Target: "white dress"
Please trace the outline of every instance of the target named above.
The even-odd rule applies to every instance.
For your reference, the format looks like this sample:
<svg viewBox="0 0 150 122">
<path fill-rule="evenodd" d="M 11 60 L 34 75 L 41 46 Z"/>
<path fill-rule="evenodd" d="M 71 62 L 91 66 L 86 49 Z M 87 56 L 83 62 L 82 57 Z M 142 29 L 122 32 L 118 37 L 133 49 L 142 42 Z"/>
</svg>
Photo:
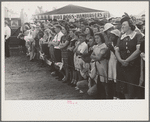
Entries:
<svg viewBox="0 0 150 122">
<path fill-rule="evenodd" d="M 117 66 L 116 68 L 117 64 L 117 59 L 115 55 L 111 50 L 110 52 L 110 58 L 108 64 L 108 80 L 114 80 L 114 82 L 116 82 L 116 78 L 117 74 L 116 70 Z"/>
</svg>

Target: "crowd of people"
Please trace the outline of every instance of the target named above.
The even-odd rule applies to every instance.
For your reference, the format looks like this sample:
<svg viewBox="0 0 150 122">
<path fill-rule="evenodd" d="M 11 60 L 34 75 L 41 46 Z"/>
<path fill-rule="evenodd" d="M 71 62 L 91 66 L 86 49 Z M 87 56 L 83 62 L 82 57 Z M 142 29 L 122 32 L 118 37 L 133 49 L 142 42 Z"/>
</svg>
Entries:
<svg viewBox="0 0 150 122">
<path fill-rule="evenodd" d="M 39 61 L 44 60 L 49 66 L 51 71 L 51 75 L 60 81 L 67 84 L 72 87 L 73 87 L 82 94 L 84 93 L 88 93 L 88 95 L 92 96 L 96 99 L 144 99 L 145 87 L 145 79 L 144 75 L 145 71 L 145 52 L 144 48 L 145 40 L 145 22 L 139 25 L 127 14 L 125 13 L 120 20 L 113 22 L 109 20 L 101 22 L 99 21 L 89 21 L 85 19 L 80 19 L 80 21 L 75 21 L 53 20 L 42 22 L 26 23 L 22 26 L 21 31 L 17 38 L 21 39 L 20 40 L 20 45 L 25 46 L 27 50 L 26 49 L 26 54 L 30 57 L 29 61 Z"/>
</svg>

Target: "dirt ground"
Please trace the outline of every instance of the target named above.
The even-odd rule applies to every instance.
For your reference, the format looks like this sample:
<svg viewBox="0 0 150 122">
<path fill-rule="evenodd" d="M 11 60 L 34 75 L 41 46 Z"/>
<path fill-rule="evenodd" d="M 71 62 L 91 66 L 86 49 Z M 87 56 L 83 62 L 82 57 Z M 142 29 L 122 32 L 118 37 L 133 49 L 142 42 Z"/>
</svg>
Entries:
<svg viewBox="0 0 150 122">
<path fill-rule="evenodd" d="M 49 100 L 73 100 L 88 99 L 92 99 L 86 94 L 88 93 L 80 94 L 78 90 L 77 92 L 74 87 L 69 86 L 61 81 L 56 80 L 55 77 L 51 76 L 50 74 L 49 67 L 44 65 L 39 65 L 39 63 L 37 62 L 30 62 L 28 57 L 22 54 L 16 53 L 18 54 L 13 54 L 12 52 L 11 57 L 7 58 L 5 58 L 5 99 L 8 100 Z"/>
</svg>

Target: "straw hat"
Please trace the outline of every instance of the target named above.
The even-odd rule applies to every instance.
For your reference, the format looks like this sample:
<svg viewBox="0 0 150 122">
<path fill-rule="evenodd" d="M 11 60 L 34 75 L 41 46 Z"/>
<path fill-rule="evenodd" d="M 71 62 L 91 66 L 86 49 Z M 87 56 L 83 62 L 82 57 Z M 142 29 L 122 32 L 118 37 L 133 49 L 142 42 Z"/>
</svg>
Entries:
<svg viewBox="0 0 150 122">
<path fill-rule="evenodd" d="M 119 37 L 120 37 L 121 33 L 118 29 L 115 29 L 111 31 L 111 33 Z"/>
<path fill-rule="evenodd" d="M 110 23 L 106 23 L 104 26 L 104 31 L 103 29 L 104 32 L 113 27 L 115 26 Z"/>
</svg>

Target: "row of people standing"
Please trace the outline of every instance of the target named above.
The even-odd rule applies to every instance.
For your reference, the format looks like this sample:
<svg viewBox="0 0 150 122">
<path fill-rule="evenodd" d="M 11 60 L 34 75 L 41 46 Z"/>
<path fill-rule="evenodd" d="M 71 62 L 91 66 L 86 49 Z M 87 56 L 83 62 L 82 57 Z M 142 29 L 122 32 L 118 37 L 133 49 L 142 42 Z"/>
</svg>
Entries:
<svg viewBox="0 0 150 122">
<path fill-rule="evenodd" d="M 118 29 L 114 29 L 114 25 L 107 23 L 104 26 L 103 32 L 99 32 L 99 28 L 96 31 L 95 26 L 90 28 L 86 22 L 81 23 L 81 27 L 80 30 L 69 26 L 67 24 L 63 25 L 55 25 L 53 29 L 46 29 L 43 32 L 39 24 L 36 28 L 32 35 L 32 39 L 27 39 L 30 51 L 30 58 L 31 62 L 35 57 L 35 53 L 39 57 L 40 54 L 46 54 L 46 58 L 51 61 L 51 70 L 53 71 L 51 74 L 60 80 L 63 80 L 63 83 L 67 83 L 72 86 L 81 93 L 88 92 L 89 95 L 95 96 L 102 99 L 112 99 L 113 97 L 130 99 L 139 98 L 145 98 L 140 92 L 144 89 L 139 86 L 140 72 L 140 52 L 141 54 L 140 47 L 141 43 L 144 42 L 144 36 L 140 33 L 135 31 L 135 26 L 132 21 L 130 17 L 126 16 L 121 19 L 122 28 L 123 34 Z M 59 62 L 63 62 L 63 67 L 61 71 L 54 65 Z M 141 82 L 140 85 L 144 85 Z"/>
</svg>

